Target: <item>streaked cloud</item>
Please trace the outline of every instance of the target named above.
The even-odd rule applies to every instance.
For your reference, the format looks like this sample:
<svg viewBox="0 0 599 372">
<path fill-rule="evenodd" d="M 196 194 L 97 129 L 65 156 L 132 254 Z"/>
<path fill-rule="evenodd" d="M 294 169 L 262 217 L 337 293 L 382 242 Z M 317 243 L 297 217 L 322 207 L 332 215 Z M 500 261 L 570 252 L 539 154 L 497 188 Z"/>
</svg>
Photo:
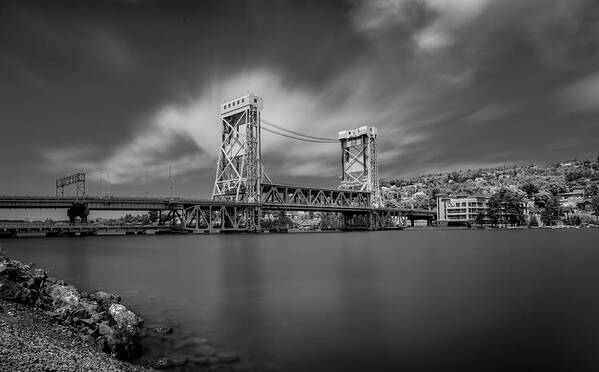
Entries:
<svg viewBox="0 0 599 372">
<path fill-rule="evenodd" d="M 265 98 L 264 118 L 290 129 L 322 137 L 335 137 L 338 130 L 370 124 L 379 127 L 380 175 L 403 176 L 434 170 L 551 160 L 591 153 L 599 146 L 597 123 L 599 47 L 599 8 L 594 0 L 376 0 L 343 2 L 283 1 L 245 6 L 238 2 L 151 3 L 147 2 L 38 3 L 8 2 L 0 4 L 0 128 L 0 168 L 13 177 L 4 182 L 8 192 L 26 187 L 35 192 L 40 177 L 50 186 L 54 177 L 80 169 L 111 175 L 110 182 L 134 192 L 145 172 L 163 190 L 169 164 L 178 180 L 178 191 L 208 196 L 213 178 L 219 137 L 219 108 L 221 101 L 250 91 Z M 339 146 L 297 142 L 263 133 L 263 161 L 270 177 L 283 182 L 305 182 L 335 185 L 339 171 Z M 37 169 L 37 177 L 21 169 Z M 225 17 L 231 26 L 221 27 Z"/>
</svg>

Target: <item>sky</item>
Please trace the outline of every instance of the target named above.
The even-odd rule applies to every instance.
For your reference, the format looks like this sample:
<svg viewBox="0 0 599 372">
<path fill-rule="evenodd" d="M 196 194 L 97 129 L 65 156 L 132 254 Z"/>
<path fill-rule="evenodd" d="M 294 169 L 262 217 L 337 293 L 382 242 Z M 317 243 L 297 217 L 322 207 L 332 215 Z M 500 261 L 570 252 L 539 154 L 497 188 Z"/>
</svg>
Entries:
<svg viewBox="0 0 599 372">
<path fill-rule="evenodd" d="M 55 178 L 79 171 L 87 172 L 89 194 L 138 195 L 168 195 L 170 166 L 175 195 L 210 198 L 214 180 L 220 127 L 219 104 L 250 92 L 264 98 L 263 119 L 312 136 L 335 138 L 339 130 L 369 125 L 378 127 L 379 174 L 383 177 L 406 177 L 438 171 L 596 157 L 599 153 L 599 0 L 500 0 L 238 1 L 5 1 L 0 1 L 0 194 L 53 194 Z M 339 145 L 300 142 L 262 132 L 263 165 L 273 181 L 336 187 L 340 174 Z"/>
</svg>

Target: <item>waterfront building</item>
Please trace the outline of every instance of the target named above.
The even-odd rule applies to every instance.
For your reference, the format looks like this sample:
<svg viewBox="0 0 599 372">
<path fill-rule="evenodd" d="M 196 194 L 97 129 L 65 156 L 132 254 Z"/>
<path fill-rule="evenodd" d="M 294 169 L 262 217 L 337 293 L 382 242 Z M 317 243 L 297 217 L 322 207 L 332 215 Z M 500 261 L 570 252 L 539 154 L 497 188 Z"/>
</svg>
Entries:
<svg viewBox="0 0 599 372">
<path fill-rule="evenodd" d="M 482 212 L 486 214 L 488 207 L 487 202 L 488 204 L 489 197 L 482 195 L 476 195 L 460 194 L 453 196 L 445 194 L 439 194 L 437 197 L 437 213 L 439 221 L 454 221 L 473 222 L 478 214 Z"/>
<path fill-rule="evenodd" d="M 573 209 L 577 208 L 578 204 L 584 203 L 584 199 L 585 195 L 584 189 L 576 189 L 570 192 L 561 193 L 557 195 L 559 199 L 560 205 L 563 208 L 569 208 Z"/>
</svg>

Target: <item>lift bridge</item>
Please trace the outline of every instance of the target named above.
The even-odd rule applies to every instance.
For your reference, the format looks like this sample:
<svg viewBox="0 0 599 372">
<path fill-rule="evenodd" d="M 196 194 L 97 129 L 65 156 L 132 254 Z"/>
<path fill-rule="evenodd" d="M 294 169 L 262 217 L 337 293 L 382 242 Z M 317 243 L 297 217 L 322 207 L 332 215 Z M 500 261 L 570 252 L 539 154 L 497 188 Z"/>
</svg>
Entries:
<svg viewBox="0 0 599 372">
<path fill-rule="evenodd" d="M 0 208 L 65 208 L 72 223 L 78 218 L 85 223 L 90 210 L 140 211 L 144 210 L 160 212 L 160 224 L 171 223 L 171 228 L 189 232 L 236 231 L 261 231 L 261 218 L 263 214 L 278 211 L 307 211 L 335 213 L 342 216 L 343 227 L 347 230 L 365 229 L 374 230 L 397 228 L 404 221 L 425 220 L 429 223 L 436 218 L 434 211 L 390 208 L 384 206 L 378 181 L 377 149 L 376 140 L 378 134 L 376 128 L 367 126 L 341 131 L 336 139 L 319 137 L 292 131 L 261 118 L 263 99 L 251 93 L 222 104 L 220 117 L 221 137 L 213 191 L 211 200 L 174 198 L 120 197 L 94 197 L 85 195 L 85 174 L 79 173 L 59 179 L 56 183 L 56 197 L 0 196 Z M 261 151 L 261 130 L 297 140 L 320 143 L 336 143 L 340 145 L 341 163 L 340 185 L 331 188 L 291 185 L 273 182 L 267 175 L 262 164 Z M 75 197 L 64 196 L 64 188 L 70 185 L 76 185 L 77 193 Z"/>
</svg>

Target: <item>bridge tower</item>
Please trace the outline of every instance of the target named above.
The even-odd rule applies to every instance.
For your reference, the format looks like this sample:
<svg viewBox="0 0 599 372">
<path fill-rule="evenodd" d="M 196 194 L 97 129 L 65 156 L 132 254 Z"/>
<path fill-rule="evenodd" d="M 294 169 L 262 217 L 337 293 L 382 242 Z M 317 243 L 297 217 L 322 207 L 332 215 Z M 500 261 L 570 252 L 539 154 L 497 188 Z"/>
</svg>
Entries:
<svg viewBox="0 0 599 372">
<path fill-rule="evenodd" d="M 249 94 L 221 104 L 221 142 L 219 150 L 216 174 L 212 197 L 213 200 L 255 203 L 260 203 L 260 187 L 262 175 L 261 158 L 260 123 L 260 115 L 263 105 L 262 98 Z"/>
<path fill-rule="evenodd" d="M 371 192 L 371 205 L 374 207 L 382 207 L 382 201 L 378 178 L 378 171 L 376 139 L 378 131 L 375 127 L 364 126 L 354 129 L 339 131 L 338 136 L 341 146 L 341 162 L 342 174 L 339 188 L 344 189 L 366 191 Z"/>
</svg>

